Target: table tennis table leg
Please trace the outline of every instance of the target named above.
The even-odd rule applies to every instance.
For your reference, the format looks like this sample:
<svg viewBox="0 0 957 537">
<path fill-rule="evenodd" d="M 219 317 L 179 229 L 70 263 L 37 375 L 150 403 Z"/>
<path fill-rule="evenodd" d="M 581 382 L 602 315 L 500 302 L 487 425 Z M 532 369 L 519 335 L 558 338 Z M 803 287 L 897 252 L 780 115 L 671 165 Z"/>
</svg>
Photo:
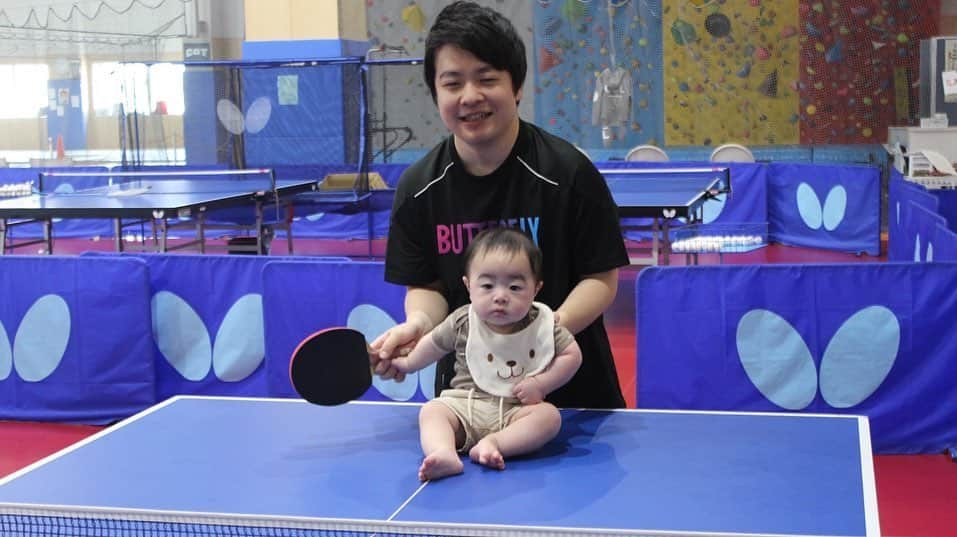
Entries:
<svg viewBox="0 0 957 537">
<path fill-rule="evenodd" d="M 0 255 L 5 255 L 6 251 L 8 247 L 7 240 L 8 242 L 8 232 L 7 219 L 0 219 Z"/>
<path fill-rule="evenodd" d="M 152 236 L 153 250 L 156 251 L 159 245 L 159 239 L 157 231 L 157 225 L 155 219 L 150 219 L 151 227 L 151 232 Z"/>
<path fill-rule="evenodd" d="M 264 220 L 262 203 L 257 201 L 256 220 L 256 255 L 265 255 L 264 242 L 264 235 L 266 232 L 264 228 Z"/>
<path fill-rule="evenodd" d="M 205 254 L 205 214 L 204 210 L 199 210 L 196 220 L 196 232 L 199 246 L 199 250 L 201 254 Z"/>
<path fill-rule="evenodd" d="M 666 266 L 670 264 L 670 219 L 665 217 L 663 224 L 662 236 L 663 240 L 662 249 L 662 264 Z"/>
<path fill-rule="evenodd" d="M 367 237 L 368 255 L 371 260 L 373 257 L 373 249 L 374 227 L 374 217 L 372 208 L 368 207 L 366 210 L 367 214 Z"/>
<path fill-rule="evenodd" d="M 113 223 L 114 231 L 114 240 L 115 250 L 118 252 L 123 252 L 124 248 L 123 241 L 123 229 L 122 222 L 121 218 L 115 218 Z"/>
<path fill-rule="evenodd" d="M 294 215 L 294 208 L 290 202 L 286 207 L 285 229 L 287 242 L 287 251 L 290 256 L 294 253 L 294 247 L 292 229 L 292 223 Z"/>
<path fill-rule="evenodd" d="M 689 219 L 688 224 L 703 224 L 703 204 L 694 211 L 694 217 Z M 699 252 L 696 251 L 687 253 L 685 262 L 687 266 L 688 264 L 699 265 Z M 720 248 L 719 250 L 719 265 L 720 263 Z"/>
<path fill-rule="evenodd" d="M 52 255 L 53 253 L 52 223 L 52 219 L 47 219 L 43 221 L 43 227 L 44 243 L 46 250 L 47 255 Z"/>
<path fill-rule="evenodd" d="M 659 217 L 655 216 L 652 221 L 652 237 L 651 260 L 651 265 L 658 265 L 659 251 L 660 246 L 659 241 L 660 226 Z"/>
<path fill-rule="evenodd" d="M 168 234 L 169 228 L 167 220 L 165 216 L 160 219 L 159 223 L 161 232 L 160 237 L 160 252 L 165 254 L 168 250 Z"/>
</svg>

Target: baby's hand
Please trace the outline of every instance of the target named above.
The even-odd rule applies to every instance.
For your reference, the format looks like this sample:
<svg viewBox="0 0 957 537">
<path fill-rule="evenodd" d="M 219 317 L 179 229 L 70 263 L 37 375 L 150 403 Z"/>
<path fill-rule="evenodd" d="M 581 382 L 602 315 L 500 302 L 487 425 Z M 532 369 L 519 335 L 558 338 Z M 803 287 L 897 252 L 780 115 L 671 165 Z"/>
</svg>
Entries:
<svg viewBox="0 0 957 537">
<path fill-rule="evenodd" d="M 535 404 L 542 402 L 546 394 L 545 393 L 540 382 L 534 377 L 527 377 L 514 386 L 512 391 L 514 396 L 524 405 Z"/>
<path fill-rule="evenodd" d="M 400 377 L 395 379 L 398 383 L 405 379 L 404 378 L 406 374 L 412 372 L 411 369 L 408 356 L 403 355 L 403 356 L 392 358 L 390 361 L 391 366 L 400 373 Z M 407 350 L 404 352 L 408 352 Z"/>
<path fill-rule="evenodd" d="M 407 373 L 411 372 L 410 369 L 409 360 L 407 356 L 388 358 L 380 358 L 376 356 L 376 365 L 372 369 L 373 374 L 385 380 L 392 380 L 396 382 L 403 382 Z M 403 352 L 409 352 L 406 348 Z"/>
</svg>

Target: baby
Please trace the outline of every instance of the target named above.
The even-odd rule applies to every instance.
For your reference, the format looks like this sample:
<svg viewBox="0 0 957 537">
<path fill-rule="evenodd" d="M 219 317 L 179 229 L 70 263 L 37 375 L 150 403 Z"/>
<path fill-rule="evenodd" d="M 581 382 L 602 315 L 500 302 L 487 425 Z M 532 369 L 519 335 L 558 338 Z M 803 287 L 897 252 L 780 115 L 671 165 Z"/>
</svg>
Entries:
<svg viewBox="0 0 957 537">
<path fill-rule="evenodd" d="M 422 407 L 419 418 L 421 444 L 425 457 L 419 471 L 420 480 L 432 480 L 460 473 L 464 467 L 458 453 L 467 453 L 474 462 L 499 470 L 505 468 L 504 458 L 535 451 L 558 434 L 562 419 L 557 408 L 544 400 L 547 395 L 570 380 L 582 363 L 581 351 L 572 334 L 555 322 L 555 315 L 549 307 L 533 300 L 543 283 L 541 279 L 542 253 L 532 241 L 520 232 L 506 228 L 493 228 L 477 234 L 464 253 L 464 283 L 468 290 L 471 303 L 457 309 L 418 342 L 409 355 L 391 360 L 395 369 L 404 374 L 422 369 L 451 352 L 455 353 L 455 375 L 448 389 Z"/>
</svg>

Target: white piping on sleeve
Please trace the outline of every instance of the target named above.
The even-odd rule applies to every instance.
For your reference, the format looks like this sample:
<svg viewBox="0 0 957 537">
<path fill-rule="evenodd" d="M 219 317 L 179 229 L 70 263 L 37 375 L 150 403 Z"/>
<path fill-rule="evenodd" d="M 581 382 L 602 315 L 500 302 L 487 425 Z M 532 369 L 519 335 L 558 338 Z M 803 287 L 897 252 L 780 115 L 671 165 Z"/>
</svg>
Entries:
<svg viewBox="0 0 957 537">
<path fill-rule="evenodd" d="M 535 170 L 527 163 L 521 158 L 516 156 L 516 159 L 531 173 L 538 178 L 554 186 L 558 186 L 558 182 L 545 177 Z"/>
<path fill-rule="evenodd" d="M 448 171 L 454 164 L 454 162 L 450 162 L 442 172 L 442 174 L 428 183 L 419 191 L 414 194 L 413 199 L 418 197 L 434 184 L 441 180 L 446 176 Z"/>
</svg>

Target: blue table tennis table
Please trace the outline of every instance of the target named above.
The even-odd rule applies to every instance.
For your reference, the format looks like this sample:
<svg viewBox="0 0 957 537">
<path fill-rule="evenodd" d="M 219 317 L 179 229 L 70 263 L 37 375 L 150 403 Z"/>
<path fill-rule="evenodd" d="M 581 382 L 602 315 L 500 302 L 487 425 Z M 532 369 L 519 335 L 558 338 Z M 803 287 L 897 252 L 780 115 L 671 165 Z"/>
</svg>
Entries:
<svg viewBox="0 0 957 537">
<path fill-rule="evenodd" d="M 248 169 L 244 170 L 190 170 L 167 172 L 69 172 L 41 173 L 38 187 L 29 195 L 0 199 L 0 253 L 11 247 L 41 243 L 46 245 L 46 253 L 53 254 L 52 228 L 54 220 L 72 218 L 112 218 L 116 251 L 124 251 L 123 231 L 130 226 L 149 225 L 155 251 L 164 252 L 175 249 L 168 244 L 169 231 L 177 226 L 195 230 L 195 239 L 179 245 L 175 248 L 195 247 L 205 253 L 207 229 L 238 229 L 252 231 L 257 243 L 246 247 L 251 251 L 264 252 L 264 233 L 285 228 L 291 253 L 292 241 L 289 225 L 293 215 L 287 204 L 290 195 L 316 189 L 317 180 L 276 180 L 271 169 Z M 96 178 L 109 183 L 79 190 L 59 191 L 47 188 L 42 184 L 45 178 Z M 8 243 L 8 234 L 11 227 L 39 221 L 43 227 L 43 239 L 14 244 Z M 275 215 L 269 214 L 274 207 Z"/>
<path fill-rule="evenodd" d="M 658 264 L 660 255 L 661 263 L 666 265 L 670 263 L 671 245 L 670 229 L 673 221 L 681 219 L 687 224 L 693 224 L 701 221 L 703 204 L 719 194 L 731 192 L 731 180 L 730 167 L 710 167 L 601 169 L 614 201 L 619 209 L 619 218 L 651 218 L 651 224 L 623 225 L 624 229 L 650 231 L 652 243 L 648 256 L 631 258 L 632 264 Z"/>
<path fill-rule="evenodd" d="M 877 536 L 879 527 L 868 423 L 864 416 L 630 410 L 610 411 L 564 410 L 561 434 L 535 454 L 506 461 L 505 471 L 493 471 L 468 462 L 462 475 L 423 484 L 415 476 L 421 460 L 417 422 L 419 404 L 356 402 L 337 407 L 315 407 L 302 400 L 177 396 L 0 480 L 0 534 L 103 535 L 519 535 Z"/>
</svg>

